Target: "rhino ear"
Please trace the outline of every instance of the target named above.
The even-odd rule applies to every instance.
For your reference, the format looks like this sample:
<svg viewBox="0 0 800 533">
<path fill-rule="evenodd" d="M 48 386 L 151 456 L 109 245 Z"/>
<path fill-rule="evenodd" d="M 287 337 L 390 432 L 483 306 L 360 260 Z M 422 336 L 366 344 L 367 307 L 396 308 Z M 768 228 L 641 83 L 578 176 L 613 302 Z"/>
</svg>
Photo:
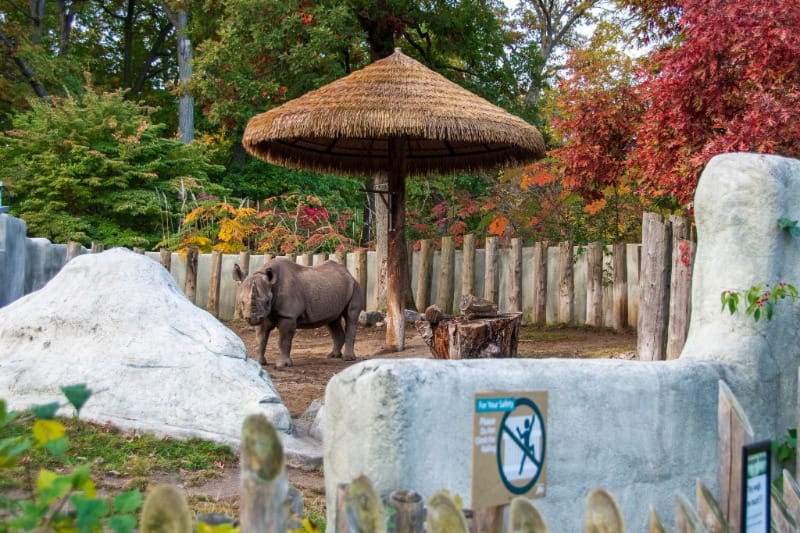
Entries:
<svg viewBox="0 0 800 533">
<path fill-rule="evenodd" d="M 243 273 L 238 264 L 234 264 L 234 268 L 232 273 L 234 281 L 243 281 L 245 277 Z"/>
<path fill-rule="evenodd" d="M 277 276 L 273 269 L 270 268 L 266 269 L 265 274 L 267 280 L 270 284 L 274 284 L 276 280 Z"/>
</svg>

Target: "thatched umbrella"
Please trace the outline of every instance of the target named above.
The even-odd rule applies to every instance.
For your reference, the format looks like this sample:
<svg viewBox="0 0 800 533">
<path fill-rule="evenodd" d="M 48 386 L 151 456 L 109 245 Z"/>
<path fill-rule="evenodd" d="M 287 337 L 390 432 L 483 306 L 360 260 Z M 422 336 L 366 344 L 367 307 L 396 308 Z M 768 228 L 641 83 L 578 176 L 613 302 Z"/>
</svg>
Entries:
<svg viewBox="0 0 800 533">
<path fill-rule="evenodd" d="M 246 128 L 242 142 L 247 151 L 274 164 L 323 172 L 370 177 L 381 171 L 388 175 L 389 227 L 387 283 L 387 348 L 396 351 L 404 348 L 404 320 L 403 311 L 407 265 L 405 255 L 405 176 L 420 176 L 528 163 L 543 156 L 545 150 L 542 136 L 535 127 L 453 83 L 396 49 L 393 54 L 345 77 L 252 118 Z"/>
</svg>

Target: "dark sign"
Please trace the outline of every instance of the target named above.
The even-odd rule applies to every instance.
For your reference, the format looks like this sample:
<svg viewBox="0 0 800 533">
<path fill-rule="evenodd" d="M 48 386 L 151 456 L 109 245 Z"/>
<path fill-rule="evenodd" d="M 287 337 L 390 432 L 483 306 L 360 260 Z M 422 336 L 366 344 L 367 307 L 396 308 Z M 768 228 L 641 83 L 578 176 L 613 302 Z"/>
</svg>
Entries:
<svg viewBox="0 0 800 533">
<path fill-rule="evenodd" d="M 742 467 L 742 494 L 740 523 L 744 533 L 770 533 L 770 482 L 771 442 L 767 440 L 743 446 Z"/>
</svg>

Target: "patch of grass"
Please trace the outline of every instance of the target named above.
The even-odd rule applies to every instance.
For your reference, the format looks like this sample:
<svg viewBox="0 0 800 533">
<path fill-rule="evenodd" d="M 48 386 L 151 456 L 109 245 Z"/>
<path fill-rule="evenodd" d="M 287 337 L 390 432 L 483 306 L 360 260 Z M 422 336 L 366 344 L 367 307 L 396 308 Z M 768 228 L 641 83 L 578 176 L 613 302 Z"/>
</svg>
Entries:
<svg viewBox="0 0 800 533">
<path fill-rule="evenodd" d="M 73 418 L 59 418 L 66 428 L 70 444 L 66 454 L 67 461 L 73 465 L 89 463 L 94 473 L 119 473 L 137 480 L 137 486 L 144 483 L 147 478 L 158 472 L 213 471 L 228 465 L 238 465 L 238 457 L 229 447 L 198 439 L 191 439 L 182 441 L 145 434 L 125 433 L 109 425 L 99 425 Z M 23 460 L 24 467 L 9 469 L 10 479 L 4 479 L 0 487 L 7 489 L 28 485 L 26 471 L 37 471 L 42 468 L 57 469 L 63 462 L 46 453 L 38 452 L 30 455 Z M 5 427 L 0 437 L 30 434 L 32 425 L 32 421 Z"/>
</svg>

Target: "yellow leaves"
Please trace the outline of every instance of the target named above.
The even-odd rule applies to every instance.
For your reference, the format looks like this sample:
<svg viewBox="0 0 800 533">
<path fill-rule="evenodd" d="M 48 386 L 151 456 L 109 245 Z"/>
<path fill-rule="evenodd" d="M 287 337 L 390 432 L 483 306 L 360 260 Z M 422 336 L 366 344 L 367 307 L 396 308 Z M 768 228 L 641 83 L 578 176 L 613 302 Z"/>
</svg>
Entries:
<svg viewBox="0 0 800 533">
<path fill-rule="evenodd" d="M 34 424 L 32 429 L 34 437 L 38 444 L 43 445 L 60 438 L 65 435 L 65 429 L 62 423 L 52 420 L 37 420 Z"/>
</svg>

